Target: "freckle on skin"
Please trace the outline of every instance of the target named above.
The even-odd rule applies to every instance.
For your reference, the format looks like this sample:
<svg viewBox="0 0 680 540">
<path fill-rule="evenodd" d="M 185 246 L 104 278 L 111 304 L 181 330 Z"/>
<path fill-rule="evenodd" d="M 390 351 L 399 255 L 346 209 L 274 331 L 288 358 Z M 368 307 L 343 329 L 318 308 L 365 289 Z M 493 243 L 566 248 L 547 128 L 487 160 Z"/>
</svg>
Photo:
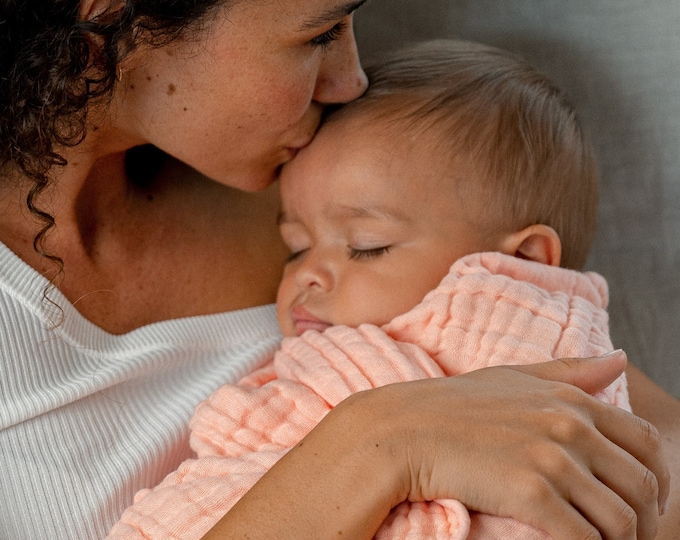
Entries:
<svg viewBox="0 0 680 540">
<path fill-rule="evenodd" d="M 146 77 L 147 81 L 151 81 L 152 79 L 152 77 L 150 76 L 148 76 Z"/>
<path fill-rule="evenodd" d="M 171 83 L 168 85 L 167 94 L 167 95 L 171 96 L 172 95 L 175 93 L 176 89 L 175 85 Z"/>
</svg>

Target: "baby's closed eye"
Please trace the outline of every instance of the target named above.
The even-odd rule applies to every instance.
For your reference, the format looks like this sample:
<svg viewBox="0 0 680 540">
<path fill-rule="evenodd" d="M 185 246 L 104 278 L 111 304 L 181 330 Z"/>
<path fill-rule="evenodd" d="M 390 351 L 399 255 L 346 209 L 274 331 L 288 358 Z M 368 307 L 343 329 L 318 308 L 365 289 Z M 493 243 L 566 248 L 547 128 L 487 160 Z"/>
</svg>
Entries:
<svg viewBox="0 0 680 540">
<path fill-rule="evenodd" d="M 358 260 L 376 258 L 389 253 L 392 246 L 388 245 L 373 248 L 363 249 L 356 248 L 349 246 L 349 258 L 352 260 Z"/>
</svg>

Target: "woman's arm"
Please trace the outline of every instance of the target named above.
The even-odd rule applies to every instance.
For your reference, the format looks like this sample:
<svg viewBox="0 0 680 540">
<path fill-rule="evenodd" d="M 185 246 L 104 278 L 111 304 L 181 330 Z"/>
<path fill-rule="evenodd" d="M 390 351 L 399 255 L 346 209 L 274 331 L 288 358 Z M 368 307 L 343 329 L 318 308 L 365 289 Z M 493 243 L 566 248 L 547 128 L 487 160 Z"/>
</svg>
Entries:
<svg viewBox="0 0 680 540">
<path fill-rule="evenodd" d="M 667 509 L 660 522 L 660 528 L 656 540 L 677 540 L 680 533 L 680 489 L 678 485 L 680 477 L 680 420 L 680 402 L 665 392 L 638 369 L 629 364 L 627 371 L 631 404 L 634 412 L 654 425 L 659 431 L 663 451 L 668 462 L 671 476 L 671 489 L 667 505 Z"/>
<path fill-rule="evenodd" d="M 628 413 L 602 403 L 566 383 L 574 383 L 591 393 L 608 385 L 624 369 L 625 355 L 592 361 L 573 360 L 513 368 L 490 368 L 451 378 L 402 383 L 356 394 L 339 405 L 294 449 L 289 452 L 204 538 L 213 538 L 371 538 L 392 507 L 403 500 L 459 499 L 471 509 L 512 517 L 544 529 L 558 540 L 590 539 L 597 528 L 605 537 L 634 538 L 641 540 L 653 538 L 658 524 L 656 480 L 658 476 L 662 500 L 668 491 L 667 472 L 654 443 L 654 430 Z"/>
</svg>

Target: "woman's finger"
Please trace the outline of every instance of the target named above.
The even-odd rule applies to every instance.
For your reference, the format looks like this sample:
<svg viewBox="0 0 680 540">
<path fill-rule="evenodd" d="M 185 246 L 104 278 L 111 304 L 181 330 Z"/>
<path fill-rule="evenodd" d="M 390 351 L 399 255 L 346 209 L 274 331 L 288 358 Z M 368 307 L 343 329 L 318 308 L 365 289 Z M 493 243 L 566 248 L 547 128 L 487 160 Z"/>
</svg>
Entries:
<svg viewBox="0 0 680 540">
<path fill-rule="evenodd" d="M 657 431 L 646 422 L 623 410 L 595 399 L 576 387 L 561 383 L 591 378 L 589 390 L 596 391 L 607 385 L 624 370 L 626 356 L 616 353 L 608 358 L 587 360 L 563 360 L 534 366 L 502 368 L 534 375 L 534 369 L 545 382 L 536 385 L 536 379 L 525 379 L 521 373 L 506 378 L 507 373 L 500 374 L 521 398 L 524 415 L 519 418 L 501 411 L 511 411 L 512 397 L 499 390 L 492 394 L 497 405 L 498 429 L 506 429 L 504 440 L 495 444 L 506 445 L 506 452 L 513 453 L 515 462 L 521 462 L 516 470 L 499 471 L 508 482 L 528 484 L 525 488 L 519 489 L 515 500 L 497 501 L 503 506 L 490 512 L 505 515 L 511 515 L 548 531 L 556 538 L 591 538 L 593 527 L 600 531 L 604 538 L 627 538 L 650 539 L 655 536 L 659 523 L 657 493 L 660 501 L 668 492 L 668 470 L 660 451 Z M 557 494 L 557 499 L 550 503 L 548 486 Z M 574 373 L 582 370 L 587 374 L 592 371 L 597 377 Z M 541 515 L 537 515 L 535 508 L 541 508 Z M 521 456 L 522 447 L 528 455 Z M 469 374 L 474 378 L 484 376 Z"/>
<path fill-rule="evenodd" d="M 594 401 L 588 405 L 593 422 L 598 431 L 620 448 L 640 462 L 648 470 L 632 477 L 641 491 L 637 491 L 638 497 L 646 497 L 656 482 L 658 508 L 664 508 L 670 490 L 670 476 L 666 460 L 661 450 L 661 444 L 658 432 L 650 423 L 617 407 Z M 625 352 L 618 350 L 601 357 L 582 359 L 564 359 L 528 366 L 519 366 L 514 368 L 542 379 L 571 384 L 590 394 L 600 391 L 610 384 L 624 371 L 627 360 Z M 649 510 L 650 505 L 638 504 L 637 509 L 645 508 Z M 611 482 L 621 474 L 610 476 Z"/>
<path fill-rule="evenodd" d="M 601 433 L 612 442 L 614 451 L 611 456 L 596 454 L 592 455 L 591 468 L 601 481 L 623 497 L 628 505 L 634 510 L 637 517 L 639 539 L 652 538 L 647 531 L 654 530 L 653 524 L 658 523 L 659 509 L 663 507 L 668 496 L 670 487 L 670 477 L 667 464 L 661 450 L 661 441 L 657 430 L 649 423 L 625 411 L 619 410 L 609 411 L 607 407 L 595 408 L 594 421 Z M 620 474 L 622 470 L 628 471 L 625 475 Z"/>
<path fill-rule="evenodd" d="M 578 388 L 591 395 L 603 390 L 617 379 L 625 370 L 627 359 L 626 353 L 620 349 L 602 356 L 590 358 L 575 358 L 559 359 L 547 362 L 523 366 L 511 366 L 515 369 L 541 379 L 569 384 Z"/>
<path fill-rule="evenodd" d="M 641 485 L 649 471 L 630 455 L 603 436 L 579 407 L 572 407 L 567 399 L 562 407 L 544 412 L 533 421 L 546 437 L 528 441 L 525 448 L 528 458 L 525 470 L 516 481 L 520 487 L 519 507 L 512 510 L 519 519 L 540 527 L 556 539 L 593 538 L 642 540 L 653 538 L 659 525 L 656 501 L 640 495 Z M 540 506 L 542 515 L 522 516 Z"/>
</svg>

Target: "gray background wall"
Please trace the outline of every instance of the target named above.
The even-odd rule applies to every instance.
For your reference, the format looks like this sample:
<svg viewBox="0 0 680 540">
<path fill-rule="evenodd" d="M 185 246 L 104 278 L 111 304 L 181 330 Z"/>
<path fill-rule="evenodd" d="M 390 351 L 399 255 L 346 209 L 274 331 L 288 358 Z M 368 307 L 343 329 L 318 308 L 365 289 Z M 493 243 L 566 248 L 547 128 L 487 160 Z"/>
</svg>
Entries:
<svg viewBox="0 0 680 540">
<path fill-rule="evenodd" d="M 625 349 L 632 360 L 665 389 L 680 399 L 680 3 L 676 0 L 502 0 L 372 0 L 356 14 L 357 36 L 362 56 L 369 59 L 404 42 L 443 37 L 463 38 L 484 42 L 520 53 L 569 92 L 595 140 L 602 172 L 602 185 L 599 232 L 587 268 L 600 272 L 609 281 L 611 329 L 614 344 Z"/>
</svg>

